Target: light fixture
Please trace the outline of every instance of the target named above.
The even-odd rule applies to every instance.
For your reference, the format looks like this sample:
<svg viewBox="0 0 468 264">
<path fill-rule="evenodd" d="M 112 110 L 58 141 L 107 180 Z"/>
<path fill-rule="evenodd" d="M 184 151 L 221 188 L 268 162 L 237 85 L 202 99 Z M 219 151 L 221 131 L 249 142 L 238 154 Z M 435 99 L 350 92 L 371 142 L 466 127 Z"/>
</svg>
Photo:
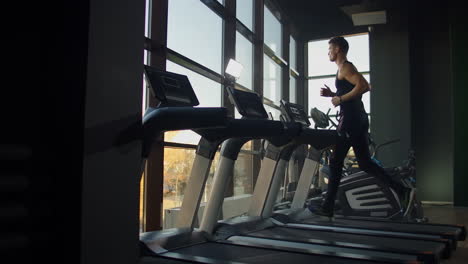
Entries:
<svg viewBox="0 0 468 264">
<path fill-rule="evenodd" d="M 341 6 L 340 9 L 351 19 L 354 26 L 370 26 L 378 24 L 387 24 L 387 14 L 386 9 L 387 5 L 383 1 L 367 0 L 363 0 L 358 4 L 349 5 L 345 6 Z"/>
<path fill-rule="evenodd" d="M 230 59 L 226 68 L 225 72 L 236 79 L 238 79 L 240 76 L 243 69 L 243 66 L 238 62 L 232 59 Z"/>
<path fill-rule="evenodd" d="M 386 17 L 386 11 L 384 10 L 380 10 L 382 11 L 365 12 L 352 14 L 351 16 L 354 26 L 368 25 L 381 24 L 385 24 L 387 20 Z"/>
</svg>

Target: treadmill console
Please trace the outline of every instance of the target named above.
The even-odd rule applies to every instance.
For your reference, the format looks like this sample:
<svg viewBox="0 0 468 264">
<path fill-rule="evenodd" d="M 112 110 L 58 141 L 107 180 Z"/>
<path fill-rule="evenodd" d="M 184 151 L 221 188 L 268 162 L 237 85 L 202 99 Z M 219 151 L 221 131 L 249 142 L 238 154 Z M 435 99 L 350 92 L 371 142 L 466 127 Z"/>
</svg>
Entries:
<svg viewBox="0 0 468 264">
<path fill-rule="evenodd" d="M 283 114 L 284 115 L 285 115 L 288 120 L 288 121 L 301 123 L 302 124 L 306 126 L 310 126 L 311 124 L 306 114 L 303 106 L 298 104 L 291 103 L 284 100 L 281 100 L 281 102 L 280 107 Z"/>
<path fill-rule="evenodd" d="M 244 117 L 249 118 L 268 119 L 268 115 L 263 105 L 262 99 L 256 93 L 244 91 L 230 87 L 227 87 L 228 94 L 231 101 L 235 106 L 240 114 Z"/>
<path fill-rule="evenodd" d="M 199 105 L 199 102 L 187 76 L 170 72 L 160 71 L 153 67 L 145 65 L 144 68 L 145 77 L 153 95 L 161 102 L 161 107 L 172 106 L 195 106 Z"/>
</svg>

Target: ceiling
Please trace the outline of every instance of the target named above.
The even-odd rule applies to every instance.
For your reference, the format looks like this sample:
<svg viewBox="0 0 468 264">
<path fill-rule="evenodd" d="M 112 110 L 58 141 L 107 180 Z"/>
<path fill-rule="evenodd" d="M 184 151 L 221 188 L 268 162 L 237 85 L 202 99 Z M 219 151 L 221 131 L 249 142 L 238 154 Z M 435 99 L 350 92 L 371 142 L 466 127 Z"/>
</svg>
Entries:
<svg viewBox="0 0 468 264">
<path fill-rule="evenodd" d="M 293 24 L 300 34 L 306 37 L 312 32 L 318 35 L 324 34 L 328 31 L 332 31 L 336 30 L 340 31 L 354 31 L 354 26 L 349 14 L 360 12 L 381 10 L 405 1 L 399 0 L 274 0 L 278 7 Z"/>
</svg>

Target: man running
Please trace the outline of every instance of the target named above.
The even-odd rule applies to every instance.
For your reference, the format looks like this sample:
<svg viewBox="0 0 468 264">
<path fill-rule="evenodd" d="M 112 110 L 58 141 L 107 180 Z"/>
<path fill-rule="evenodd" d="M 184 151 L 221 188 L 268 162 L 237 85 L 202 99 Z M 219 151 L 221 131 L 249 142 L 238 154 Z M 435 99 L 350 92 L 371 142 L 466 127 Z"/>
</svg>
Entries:
<svg viewBox="0 0 468 264">
<path fill-rule="evenodd" d="M 318 215 L 332 217 L 334 213 L 334 205 L 338 189 L 342 175 L 342 171 L 344 160 L 351 146 L 352 146 L 358 162 L 360 169 L 375 176 L 385 184 L 393 189 L 401 199 L 404 195 L 405 191 L 403 186 L 391 180 L 390 176 L 386 174 L 385 170 L 374 162 L 369 151 L 369 142 L 368 135 L 369 123 L 367 114 L 362 101 L 362 94 L 370 90 L 369 82 L 359 73 L 354 65 L 346 59 L 349 48 L 348 42 L 342 37 L 335 37 L 329 40 L 329 46 L 328 53 L 330 61 L 335 62 L 338 67 L 338 71 L 336 75 L 335 85 L 337 90 L 335 94 L 328 86 L 321 88 L 321 96 L 328 97 L 332 97 L 331 101 L 334 106 L 340 106 L 340 119 L 337 130 L 339 137 L 338 141 L 334 147 L 330 160 L 330 174 L 327 193 L 325 198 L 321 206 L 313 205 L 309 206 L 309 210 Z"/>
</svg>

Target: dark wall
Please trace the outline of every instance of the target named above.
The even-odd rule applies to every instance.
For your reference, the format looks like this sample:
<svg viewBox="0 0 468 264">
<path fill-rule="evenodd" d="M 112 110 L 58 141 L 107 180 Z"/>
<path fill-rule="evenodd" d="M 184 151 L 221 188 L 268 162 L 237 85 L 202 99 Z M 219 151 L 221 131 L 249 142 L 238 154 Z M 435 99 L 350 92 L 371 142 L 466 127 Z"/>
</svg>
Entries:
<svg viewBox="0 0 468 264">
<path fill-rule="evenodd" d="M 39 3 L 15 3 L 16 7 L 6 8 L 12 13 L 23 14 L 8 22 L 8 30 L 3 32 L 6 42 L 10 44 L 5 53 L 6 57 L 11 56 L 12 61 L 2 60 L 10 72 L 4 74 L 3 84 L 10 83 L 3 88 L 14 93 L 13 99 L 0 105 L 12 107 L 0 111 L 12 119 L 1 119 L 8 135 L 3 137 L 1 142 L 26 147 L 25 155 L 29 162 L 9 175 L 15 184 L 2 185 L 8 189 L 22 191 L 20 199 L 25 205 L 19 207 L 13 215 L 13 225 L 6 223 L 9 234 L 18 225 L 20 234 L 11 236 L 5 242 L 15 262 L 24 263 L 41 260 L 51 261 L 68 258 L 70 262 L 79 263 L 80 259 L 82 169 L 83 155 L 85 96 L 88 35 L 89 1 L 82 1 L 67 6 L 59 5 L 54 7 L 55 2 Z M 2 208 L 2 215 L 9 213 Z M 27 219 L 17 219 L 18 215 Z M 2 99 L 9 98 L 2 95 Z M 10 194 L 9 198 L 15 197 Z"/>
<path fill-rule="evenodd" d="M 453 80 L 454 116 L 453 118 L 454 122 L 454 204 L 457 206 L 468 206 L 468 197 L 467 193 L 468 187 L 468 179 L 467 175 L 468 167 L 468 160 L 466 152 L 468 145 L 468 124 L 467 120 L 468 114 L 468 109 L 466 101 L 468 97 L 468 91 L 467 87 L 468 79 L 468 48 L 468 40 L 466 32 L 467 22 L 463 21 L 462 10 L 465 10 L 460 6 L 451 6 L 449 11 L 450 17 L 451 29 L 450 33 L 452 46 L 451 50 L 452 54 Z"/>
<path fill-rule="evenodd" d="M 82 1 L 74 3 L 41 3 L 30 10 L 22 2 L 15 13 L 22 13 L 18 23 L 8 22 L 19 27 L 13 30 L 10 53 L 14 60 L 8 64 L 15 74 L 8 75 L 16 85 L 13 90 L 21 101 L 9 110 L 13 119 L 10 143 L 28 145 L 26 154 L 32 153 L 32 164 L 23 167 L 29 172 L 28 178 L 15 174 L 25 188 L 24 195 L 25 206 L 20 210 L 28 220 L 15 221 L 21 233 L 11 237 L 8 242 L 16 262 L 44 260 L 48 262 L 63 261 L 70 263 L 136 263 L 138 254 L 138 173 L 140 166 L 140 142 L 134 141 L 119 147 L 115 146 L 116 140 L 125 129 L 141 122 L 142 73 L 144 29 L 144 2 L 106 1 Z"/>
<path fill-rule="evenodd" d="M 378 153 L 378 158 L 386 166 L 399 166 L 406 157 L 411 146 L 411 129 L 410 86 L 409 63 L 409 45 L 407 21 L 407 10 L 403 8 L 389 8 L 387 11 L 387 23 L 380 25 L 373 25 L 372 30 L 369 34 L 370 64 L 372 90 L 370 95 L 371 97 L 371 132 L 377 144 L 381 144 L 398 138 L 400 141 L 381 148 Z"/>
<path fill-rule="evenodd" d="M 84 126 L 84 147 L 81 219 L 82 219 L 81 247 L 82 263 L 136 263 L 138 258 L 138 238 L 139 228 L 138 217 L 140 168 L 141 170 L 141 142 L 136 140 L 118 146 L 119 138 L 139 137 L 138 131 L 127 129 L 141 127 L 142 111 L 144 33 L 145 0 L 128 2 L 120 0 L 105 0 L 103 1 L 90 1 L 90 7 L 87 58 L 87 69 Z"/>
<path fill-rule="evenodd" d="M 412 5 L 411 10 L 410 22 L 411 62 L 412 110 L 413 114 L 412 123 L 412 136 L 417 158 L 417 183 L 420 199 L 428 201 L 453 201 L 453 179 L 454 143 L 452 71 L 450 47 L 450 35 L 447 4 L 426 8 L 424 12 L 420 12 L 419 5 Z"/>
</svg>

